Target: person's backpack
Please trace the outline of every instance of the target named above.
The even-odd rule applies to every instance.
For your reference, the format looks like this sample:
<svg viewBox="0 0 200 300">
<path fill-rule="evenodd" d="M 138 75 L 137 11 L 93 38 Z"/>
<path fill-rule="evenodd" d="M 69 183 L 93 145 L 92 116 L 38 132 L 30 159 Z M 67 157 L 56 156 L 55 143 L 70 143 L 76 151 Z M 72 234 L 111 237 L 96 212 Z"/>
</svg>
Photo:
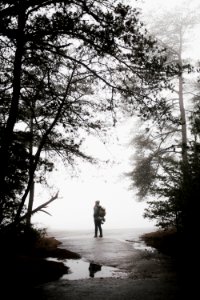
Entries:
<svg viewBox="0 0 200 300">
<path fill-rule="evenodd" d="M 104 218 L 106 214 L 106 209 L 104 207 L 100 206 L 99 211 L 99 216 L 102 218 Z"/>
</svg>

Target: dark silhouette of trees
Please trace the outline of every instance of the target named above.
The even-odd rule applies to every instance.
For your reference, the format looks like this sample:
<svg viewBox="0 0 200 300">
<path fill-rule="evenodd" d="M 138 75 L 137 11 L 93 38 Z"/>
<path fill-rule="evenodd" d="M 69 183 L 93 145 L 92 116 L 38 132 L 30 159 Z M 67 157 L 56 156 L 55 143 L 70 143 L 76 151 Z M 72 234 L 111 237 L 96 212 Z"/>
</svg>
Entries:
<svg viewBox="0 0 200 300">
<path fill-rule="evenodd" d="M 8 224 L 17 224 L 26 218 L 29 225 L 32 212 L 34 182 L 44 180 L 43 168 L 50 171 L 54 168 L 52 155 L 61 155 L 66 160 L 73 163 L 75 157 L 91 160 L 88 156 L 80 151 L 83 133 L 101 130 L 106 122 L 110 122 L 113 112 L 120 108 L 134 111 L 134 105 L 140 105 L 146 101 L 153 104 L 156 98 L 157 91 L 167 86 L 169 70 L 165 68 L 166 57 L 163 49 L 157 46 L 155 40 L 149 36 L 139 18 L 139 12 L 127 6 L 106 1 L 78 0 L 51 1 L 39 0 L 27 0 L 23 1 L 3 1 L 0 5 L 0 60 L 1 80 L 0 85 L 1 109 L 0 178 L 0 226 L 3 227 Z M 31 192 L 28 213 L 24 203 Z M 43 152 L 48 153 L 48 158 L 44 157 Z M 51 200 L 56 200 L 56 195 Z"/>
</svg>

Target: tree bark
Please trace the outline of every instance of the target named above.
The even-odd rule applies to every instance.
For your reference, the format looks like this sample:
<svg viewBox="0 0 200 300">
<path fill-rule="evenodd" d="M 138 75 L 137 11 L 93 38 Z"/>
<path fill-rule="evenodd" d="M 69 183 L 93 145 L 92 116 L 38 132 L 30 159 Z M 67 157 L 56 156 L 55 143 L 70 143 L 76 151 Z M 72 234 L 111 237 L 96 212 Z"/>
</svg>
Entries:
<svg viewBox="0 0 200 300">
<path fill-rule="evenodd" d="M 9 114 L 7 121 L 1 141 L 0 156 L 0 184 L 1 188 L 0 193 L 0 206 L 5 202 L 5 192 L 6 184 L 5 180 L 7 175 L 9 160 L 9 155 L 10 157 L 9 150 L 11 143 L 12 145 L 14 127 L 17 120 L 19 103 L 21 82 L 22 59 L 24 52 L 24 45 L 25 41 L 24 36 L 25 35 L 24 31 L 26 19 L 25 15 L 25 11 L 22 4 L 19 9 L 18 20 L 18 28 L 16 38 L 16 48 L 13 67 L 13 89 L 11 103 L 10 107 Z"/>
</svg>

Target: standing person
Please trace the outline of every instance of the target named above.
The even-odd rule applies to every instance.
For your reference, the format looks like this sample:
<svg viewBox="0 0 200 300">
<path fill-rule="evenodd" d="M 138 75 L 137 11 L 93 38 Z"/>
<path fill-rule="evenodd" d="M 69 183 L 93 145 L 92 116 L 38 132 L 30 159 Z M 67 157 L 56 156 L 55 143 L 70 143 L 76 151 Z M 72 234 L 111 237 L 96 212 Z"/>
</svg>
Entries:
<svg viewBox="0 0 200 300">
<path fill-rule="evenodd" d="M 102 226 L 101 228 L 102 221 L 99 213 L 100 211 L 100 202 L 98 199 L 96 202 L 95 200 L 94 213 L 93 212 L 94 219 L 95 229 L 95 233 L 94 237 L 96 238 L 98 233 L 99 230 L 99 237 L 103 237 Z"/>
</svg>

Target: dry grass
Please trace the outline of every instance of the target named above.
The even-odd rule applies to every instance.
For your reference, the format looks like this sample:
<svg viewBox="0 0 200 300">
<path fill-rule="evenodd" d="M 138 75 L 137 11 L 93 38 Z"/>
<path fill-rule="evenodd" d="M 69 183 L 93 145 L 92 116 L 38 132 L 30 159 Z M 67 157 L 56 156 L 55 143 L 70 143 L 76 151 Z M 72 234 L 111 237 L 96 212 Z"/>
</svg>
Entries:
<svg viewBox="0 0 200 300">
<path fill-rule="evenodd" d="M 80 258 L 80 255 L 71 251 L 57 247 L 62 243 L 58 241 L 53 237 L 45 237 L 40 239 L 39 239 L 33 251 L 34 251 L 34 256 L 41 257 L 55 257 L 59 259 L 76 259 Z"/>
</svg>

